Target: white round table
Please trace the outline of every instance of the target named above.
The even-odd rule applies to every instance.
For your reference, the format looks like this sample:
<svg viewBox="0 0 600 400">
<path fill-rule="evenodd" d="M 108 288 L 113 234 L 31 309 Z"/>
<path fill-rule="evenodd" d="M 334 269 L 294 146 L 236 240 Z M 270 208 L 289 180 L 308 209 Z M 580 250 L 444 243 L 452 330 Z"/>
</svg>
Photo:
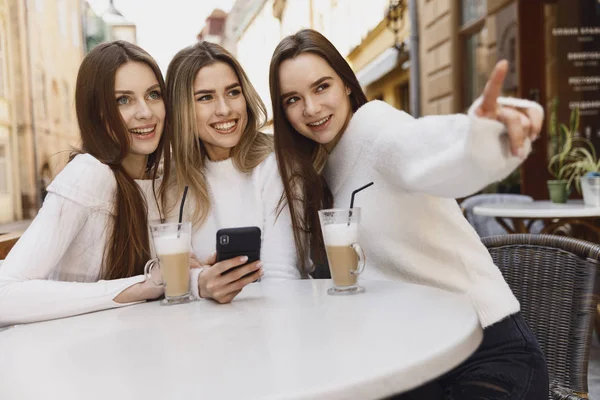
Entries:
<svg viewBox="0 0 600 400">
<path fill-rule="evenodd" d="M 0 332 L 0 399 L 162 399 L 373 399 L 409 390 L 437 377 L 465 360 L 480 344 L 482 333 L 476 313 L 466 297 L 428 287 L 383 281 L 362 281 L 366 293 L 342 298 L 326 295 L 329 280 L 305 280 L 301 281 L 266 281 L 249 285 L 231 304 L 223 305 L 208 301 L 165 307 L 153 302 L 63 319 L 13 327 Z"/>
<path fill-rule="evenodd" d="M 512 203 L 482 204 L 473 208 L 473 213 L 477 215 L 495 217 L 498 222 L 510 233 L 529 233 L 529 229 L 535 220 L 543 220 L 545 226 L 541 233 L 556 233 L 562 229 L 568 224 L 584 226 L 591 231 L 600 234 L 600 229 L 593 222 L 593 218 L 600 218 L 600 207 L 586 205 L 581 201 L 574 200 L 563 204 L 553 203 L 549 201 L 536 201 L 529 203 Z M 512 219 L 514 228 L 509 227 L 502 219 L 507 218 Z M 528 225 L 525 224 L 524 220 L 529 220 Z"/>
<path fill-rule="evenodd" d="M 585 205 L 582 201 L 572 201 L 562 204 L 553 203 L 549 201 L 536 201 L 529 203 L 509 203 L 485 204 L 474 207 L 473 212 L 478 215 L 514 218 L 569 218 L 596 217 L 600 216 L 600 207 L 590 206 Z"/>
</svg>

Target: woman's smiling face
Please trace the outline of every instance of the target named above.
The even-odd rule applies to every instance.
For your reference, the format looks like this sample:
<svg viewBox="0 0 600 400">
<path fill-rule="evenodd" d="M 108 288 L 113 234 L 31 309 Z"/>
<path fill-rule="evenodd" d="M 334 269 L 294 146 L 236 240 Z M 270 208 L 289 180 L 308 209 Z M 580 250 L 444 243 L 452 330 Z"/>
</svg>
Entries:
<svg viewBox="0 0 600 400">
<path fill-rule="evenodd" d="M 231 149 L 239 143 L 248 121 L 247 106 L 240 82 L 233 68 L 224 62 L 215 62 L 200 69 L 196 76 L 193 89 L 195 106 L 197 134 L 203 143 L 211 160 L 221 160 L 230 157 Z"/>
<path fill-rule="evenodd" d="M 282 62 L 279 68 L 279 83 L 283 108 L 290 123 L 297 132 L 310 139 L 327 147 L 334 145 L 347 124 L 352 114 L 351 104 L 348 96 L 350 92 L 340 77 L 324 59 L 317 55 L 306 52 Z"/>
</svg>

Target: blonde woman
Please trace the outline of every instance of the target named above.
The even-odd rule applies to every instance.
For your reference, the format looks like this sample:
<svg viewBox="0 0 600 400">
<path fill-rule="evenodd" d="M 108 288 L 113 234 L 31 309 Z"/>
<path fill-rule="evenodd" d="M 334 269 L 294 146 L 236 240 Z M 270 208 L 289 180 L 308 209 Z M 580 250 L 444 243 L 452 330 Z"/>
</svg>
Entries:
<svg viewBox="0 0 600 400">
<path fill-rule="evenodd" d="M 172 59 L 167 72 L 167 94 L 173 138 L 172 146 L 176 173 L 176 188 L 171 192 L 179 195 L 186 184 L 190 187 L 191 217 L 194 227 L 192 243 L 194 255 L 200 260 L 207 260 L 207 267 L 192 269 L 192 289 L 196 297 L 211 298 L 220 303 L 228 303 L 248 284 L 263 276 L 267 278 L 298 279 L 305 273 L 304 268 L 298 265 L 289 209 L 277 207 L 284 191 L 273 150 L 272 138 L 259 131 L 265 121 L 266 109 L 242 68 L 235 58 L 219 45 L 207 42 L 200 42 L 181 51 Z M 261 260 L 224 274 L 227 270 L 244 264 L 247 260 L 238 258 L 214 264 L 216 233 L 220 228 L 258 226 L 262 232 Z"/>
</svg>

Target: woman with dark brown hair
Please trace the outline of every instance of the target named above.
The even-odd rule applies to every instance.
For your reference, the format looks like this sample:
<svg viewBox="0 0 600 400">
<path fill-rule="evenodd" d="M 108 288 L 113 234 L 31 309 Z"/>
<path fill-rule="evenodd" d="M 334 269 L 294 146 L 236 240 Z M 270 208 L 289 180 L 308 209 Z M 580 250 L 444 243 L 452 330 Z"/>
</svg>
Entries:
<svg viewBox="0 0 600 400">
<path fill-rule="evenodd" d="M 519 304 L 475 232 L 462 215 L 454 198 L 467 196 L 508 175 L 525 159 L 541 129 L 544 111 L 537 103 L 499 97 L 508 64 L 501 60 L 495 67 L 479 100 L 464 114 L 434 116 L 417 119 L 380 101 L 368 102 L 350 66 L 330 42 L 315 30 L 303 30 L 283 39 L 275 49 L 270 65 L 270 87 L 274 119 L 275 147 L 296 234 L 309 233 L 313 249 L 324 258 L 323 243 L 317 212 L 321 208 L 348 208 L 352 191 L 370 182 L 375 185 L 358 195 L 356 203 L 361 209 L 360 242 L 367 255 L 367 265 L 361 276 L 367 279 L 383 279 L 427 285 L 464 294 L 469 297 L 484 329 L 483 343 L 470 358 L 426 388 L 439 393 L 431 397 L 420 391 L 406 395 L 415 398 L 476 399 L 548 399 L 548 376 L 544 356 L 533 334 L 521 316 Z"/>
<path fill-rule="evenodd" d="M 0 326 L 57 318 L 121 306 L 159 297 L 163 294 L 163 288 L 144 278 L 144 266 L 151 254 L 147 221 L 161 219 L 162 187 L 158 172 L 161 156 L 165 162 L 165 178 L 169 171 L 168 130 L 165 126 L 165 105 L 162 98 L 165 86 L 159 67 L 149 54 L 134 44 L 117 41 L 96 46 L 82 61 L 76 82 L 76 110 L 82 141 L 81 149 L 47 188 L 48 194 L 37 216 L 0 267 Z"/>
<path fill-rule="evenodd" d="M 190 187 L 189 206 L 194 227 L 192 238 L 193 253 L 200 260 L 208 260 L 206 267 L 191 269 L 192 292 L 196 298 L 209 298 L 221 303 L 228 303 L 248 284 L 263 276 L 267 279 L 298 279 L 307 272 L 303 264 L 298 265 L 293 238 L 288 207 L 276 210 L 284 188 L 273 152 L 272 137 L 260 131 L 266 119 L 265 107 L 238 61 L 223 47 L 209 42 L 200 42 L 181 50 L 175 56 L 167 69 L 167 87 L 172 131 L 177 190 L 173 198 L 177 200 L 185 185 Z M 237 258 L 214 264 L 211 254 L 215 249 L 216 234 L 219 229 L 257 225 L 262 230 L 260 260 L 241 267 L 230 273 L 223 273 L 246 262 Z"/>
</svg>

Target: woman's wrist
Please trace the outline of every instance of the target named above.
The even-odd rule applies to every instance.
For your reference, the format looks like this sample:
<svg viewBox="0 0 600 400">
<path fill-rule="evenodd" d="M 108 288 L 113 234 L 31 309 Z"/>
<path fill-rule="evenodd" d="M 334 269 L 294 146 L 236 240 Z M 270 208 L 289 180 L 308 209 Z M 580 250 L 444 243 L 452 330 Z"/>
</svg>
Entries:
<svg viewBox="0 0 600 400">
<path fill-rule="evenodd" d="M 192 268 L 190 271 L 190 281 L 191 293 L 194 298 L 198 300 L 203 298 L 200 287 L 200 283 L 201 275 L 204 270 L 204 267 L 200 267 L 198 268 Z"/>
<path fill-rule="evenodd" d="M 141 283 L 140 292 L 140 300 L 152 300 L 157 298 L 164 294 L 164 286 L 155 284 L 151 279 L 147 279 Z"/>
</svg>

